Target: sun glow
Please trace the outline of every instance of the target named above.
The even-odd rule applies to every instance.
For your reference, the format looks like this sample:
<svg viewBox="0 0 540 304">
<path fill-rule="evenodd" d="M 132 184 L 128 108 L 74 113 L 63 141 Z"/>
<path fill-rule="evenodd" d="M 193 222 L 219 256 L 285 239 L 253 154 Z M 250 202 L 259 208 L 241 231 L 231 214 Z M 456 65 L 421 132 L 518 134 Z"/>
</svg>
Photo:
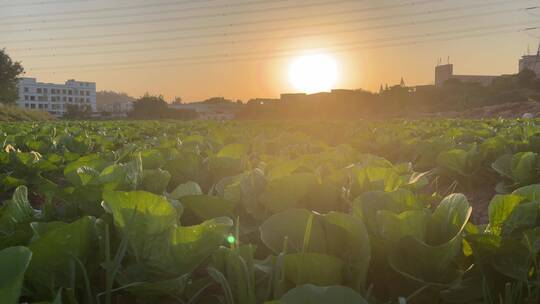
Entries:
<svg viewBox="0 0 540 304">
<path fill-rule="evenodd" d="M 304 93 L 314 93 L 318 92 L 329 91 L 334 88 L 338 80 L 338 66 L 336 60 L 331 56 L 324 54 L 311 54 L 300 56 L 293 60 L 289 67 L 289 81 L 294 88 Z"/>
</svg>

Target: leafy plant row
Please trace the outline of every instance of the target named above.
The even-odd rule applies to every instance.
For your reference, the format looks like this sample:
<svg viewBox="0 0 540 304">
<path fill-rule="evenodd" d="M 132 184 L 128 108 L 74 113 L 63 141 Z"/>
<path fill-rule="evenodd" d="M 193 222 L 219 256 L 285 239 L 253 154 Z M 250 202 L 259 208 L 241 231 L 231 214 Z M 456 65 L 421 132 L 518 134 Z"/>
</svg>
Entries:
<svg viewBox="0 0 540 304">
<path fill-rule="evenodd" d="M 143 122 L 15 124 L 3 125 L 0 182 L 4 202 L 0 209 L 0 270 L 0 298 L 9 303 L 296 303 L 539 303 L 538 256 L 540 248 L 537 159 L 536 121 L 436 121 L 342 124 L 194 123 Z M 470 219 L 473 208 L 465 195 L 452 193 L 457 189 L 469 194 L 475 191 L 498 191 L 489 204 L 488 222 L 473 224 Z"/>
</svg>

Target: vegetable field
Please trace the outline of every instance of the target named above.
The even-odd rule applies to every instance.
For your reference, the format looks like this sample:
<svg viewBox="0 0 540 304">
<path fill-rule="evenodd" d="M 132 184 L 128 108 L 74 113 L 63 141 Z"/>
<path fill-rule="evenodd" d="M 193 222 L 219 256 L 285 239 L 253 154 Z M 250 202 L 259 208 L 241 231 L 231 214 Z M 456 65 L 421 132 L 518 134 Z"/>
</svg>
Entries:
<svg viewBox="0 0 540 304">
<path fill-rule="evenodd" d="M 442 120 L 335 123 L 90 122 L 64 122 L 0 124 L 0 303 L 124 304 L 129 303 L 317 304 L 380 303 L 540 303 L 540 120 L 498 120 L 480 121 Z"/>
</svg>

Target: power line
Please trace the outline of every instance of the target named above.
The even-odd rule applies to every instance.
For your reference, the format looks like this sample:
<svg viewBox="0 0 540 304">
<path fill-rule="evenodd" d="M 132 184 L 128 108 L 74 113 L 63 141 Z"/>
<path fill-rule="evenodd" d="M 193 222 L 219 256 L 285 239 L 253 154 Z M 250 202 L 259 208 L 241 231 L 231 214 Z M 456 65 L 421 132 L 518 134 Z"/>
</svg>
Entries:
<svg viewBox="0 0 540 304">
<path fill-rule="evenodd" d="M 4 8 L 16 7 L 35 6 L 40 6 L 51 5 L 64 4 L 69 3 L 67 4 L 74 3 L 87 2 L 96 1 L 94 0 L 57 0 L 55 1 L 37 1 L 25 3 L 20 3 L 20 2 L 15 4 L 9 3 L 11 4 L 4 3 L 0 3 L 3 9 Z"/>
<path fill-rule="evenodd" d="M 60 48 L 65 49 L 74 49 L 84 47 L 94 47 L 115 46 L 153 42 L 174 41 L 180 41 L 207 38 L 229 37 L 247 34 L 271 32 L 278 32 L 286 30 L 296 30 L 300 28 L 307 28 L 348 24 L 354 23 L 367 20 L 354 19 L 340 22 L 331 22 L 312 24 L 300 27 L 284 27 L 262 30 L 248 30 L 225 33 L 227 34 L 220 33 L 193 35 L 187 35 L 175 37 L 157 38 L 147 39 L 143 41 L 139 39 L 130 41 L 118 41 L 102 43 L 98 45 L 93 43 L 87 44 L 66 45 L 54 47 L 38 47 L 30 49 L 32 50 L 44 50 Z M 490 15 L 504 13 L 508 12 L 508 10 L 499 10 L 495 11 L 469 14 L 454 16 L 433 18 L 419 21 L 400 22 L 391 24 L 379 25 L 329 32 L 334 34 L 339 33 L 360 31 L 382 29 L 397 27 L 444 22 Z M 392 19 L 398 17 L 397 15 L 374 17 L 380 19 Z M 24 48 L 14 48 L 9 51 L 22 51 L 27 50 Z M 260 38 L 250 41 L 259 41 L 267 39 L 274 39 L 272 37 L 268 38 Z M 517 9 L 516 11 L 522 11 L 526 9 L 531 9 L 531 7 Z M 433 10 L 426 12 L 422 14 L 431 14 L 435 11 Z M 304 33 L 303 36 L 314 35 L 309 33 Z M 406 14 L 407 18 L 412 14 Z M 316 36 L 321 33 L 315 33 Z M 199 43 L 201 46 L 205 43 Z M 423 13 L 415 13 L 418 15 Z M 297 37 L 296 33 L 293 37 Z"/>
<path fill-rule="evenodd" d="M 392 47 L 397 47 L 436 42 L 447 42 L 455 40 L 465 39 L 469 38 L 486 37 L 494 35 L 509 34 L 520 32 L 523 30 L 507 30 L 505 31 L 488 32 L 480 34 L 467 34 L 443 39 L 441 38 L 430 39 L 419 41 L 415 41 L 396 43 L 383 44 L 381 45 L 366 47 L 355 47 L 331 50 L 335 53 L 343 53 L 360 49 L 368 50 Z M 211 60 L 179 64 L 169 63 L 160 65 L 144 66 L 138 66 L 116 67 L 115 70 L 133 70 L 153 68 L 174 68 L 209 64 L 226 63 L 242 62 L 266 60 L 275 59 L 286 58 L 290 56 L 290 54 L 280 54 L 282 55 L 268 56 L 246 56 L 241 58 L 229 59 L 230 58 L 224 59 Z M 100 67 L 102 68 L 80 69 L 76 71 L 83 70 L 91 72 L 110 69 L 106 67 Z M 56 74 L 54 71 L 50 74 Z"/>
<path fill-rule="evenodd" d="M 135 25 L 152 24 L 173 21 L 178 21 L 179 17 L 173 16 L 174 17 L 159 18 L 141 21 L 121 21 L 97 24 L 91 24 L 75 25 L 67 27 L 63 26 L 57 26 L 41 27 L 34 29 L 10 29 L 0 30 L 0 33 L 11 33 L 32 32 L 50 30 L 68 30 L 88 28 L 95 28 L 116 26 L 129 25 Z M 226 15 L 228 16 L 249 14 L 265 12 L 266 13 L 270 11 L 314 7 L 331 5 L 348 2 L 356 2 L 359 0 L 336 0 L 332 1 L 325 1 L 309 4 L 300 4 L 288 6 L 277 7 L 247 10 L 225 13 L 218 13 L 206 15 L 190 16 L 182 18 L 183 20 L 218 17 Z M 511 2 L 504 0 L 506 1 L 500 1 L 469 6 L 475 8 L 489 7 L 491 6 L 505 4 L 513 4 L 519 1 L 536 1 L 534 0 L 512 0 Z M 224 25 L 218 26 L 203 26 L 202 29 L 215 28 L 222 28 Z M 196 30 L 198 27 L 190 27 L 183 30 Z M 412 4 L 419 2 L 424 2 L 422 1 L 417 1 Z"/>
<path fill-rule="evenodd" d="M 39 20 L 15 22 L 5 21 L 0 21 L 0 25 L 18 25 L 39 24 L 41 25 L 67 22 L 72 21 L 80 21 L 99 20 L 119 18 L 136 17 L 142 17 L 154 15 L 160 15 L 164 13 L 183 13 L 202 10 L 225 9 L 236 7 L 249 6 L 265 4 L 270 4 L 283 2 L 287 2 L 290 0 L 258 0 L 254 1 L 250 1 L 239 3 L 215 5 L 211 6 L 190 7 L 186 8 L 185 7 L 175 8 L 169 8 L 164 11 L 163 10 L 152 12 L 145 12 L 127 13 L 123 12 L 119 15 L 103 16 L 72 17 L 71 15 L 67 18 L 52 20 Z M 177 6 L 187 3 L 180 3 L 169 3 L 165 6 Z M 222 16 L 223 13 L 208 15 L 210 17 Z"/>
<path fill-rule="evenodd" d="M 170 63 L 176 61 L 187 61 L 217 59 L 263 55 L 268 54 L 266 52 L 243 51 L 245 52 L 226 53 L 202 55 L 186 57 L 164 58 L 156 60 L 145 60 L 118 62 L 107 62 L 75 66 L 63 66 L 45 67 L 31 68 L 30 71 L 35 70 L 39 70 L 60 69 L 65 70 L 74 69 L 78 70 L 88 68 L 116 68 L 126 65 L 130 66 L 143 64 Z M 495 26 L 488 26 L 442 31 L 423 34 L 416 34 L 404 36 L 381 38 L 369 40 L 349 42 L 329 45 L 335 48 L 354 46 L 363 45 L 374 42 L 391 42 L 415 38 L 425 38 L 438 37 L 442 35 L 448 35 L 481 31 L 487 28 L 503 28 L 515 25 L 513 24 L 504 24 Z M 286 48 L 275 51 L 273 53 L 288 54 L 292 52 L 298 52 L 300 48 Z M 509 32 L 522 32 L 540 28 L 537 21 L 536 26 L 532 27 L 513 29 Z M 491 31 L 488 33 L 493 33 L 508 32 L 509 30 L 503 31 Z M 482 35 L 485 33 L 469 34 L 470 35 Z"/>
<path fill-rule="evenodd" d="M 93 9 L 74 10 L 66 11 L 49 12 L 42 14 L 22 14 L 2 17 L 3 20 L 13 19 L 30 18 L 37 18 L 45 16 L 47 17 L 69 15 L 82 14 L 99 13 L 115 11 L 122 11 L 134 9 L 139 9 L 161 7 L 182 5 L 195 3 L 208 2 L 212 2 L 217 0 L 175 0 L 177 1 L 161 2 L 157 2 L 149 3 L 134 5 L 124 6 Z M 92 1 L 90 0 L 77 0 L 80 1 Z"/>
<path fill-rule="evenodd" d="M 123 50 L 125 49 L 94 52 L 85 52 L 61 54 L 34 54 L 26 56 L 18 56 L 21 58 L 33 58 L 38 57 L 42 58 L 51 57 L 64 57 L 77 56 L 92 55 L 115 54 L 121 54 L 136 53 L 150 51 L 155 51 L 156 47 L 144 47 L 142 48 Z M 193 47 L 203 47 L 221 45 L 230 45 L 251 42 L 290 39 L 296 39 L 299 37 L 296 35 L 284 35 L 276 37 L 266 38 L 256 38 L 231 41 L 222 41 L 203 43 L 185 44 L 180 47 L 183 49 Z M 341 34 L 368 30 L 365 28 L 354 28 L 352 29 L 333 31 L 306 33 L 302 34 L 302 37 L 315 36 L 321 36 L 331 34 Z M 527 26 L 532 23 L 536 24 L 537 21 L 530 21 L 528 22 L 521 22 L 509 23 L 498 25 L 488 25 L 474 28 L 477 29 L 487 29 L 514 26 Z M 179 46 L 170 46 L 166 47 L 162 46 L 158 49 L 161 51 L 166 50 L 178 50 Z M 401 26 L 404 24 L 400 24 L 396 26 Z M 402 37 L 408 37 L 407 35 Z"/>
<path fill-rule="evenodd" d="M 268 19 L 264 19 L 255 21 L 238 22 L 223 24 L 203 26 L 197 26 L 165 29 L 161 30 L 139 31 L 134 31 L 119 33 L 109 34 L 87 35 L 83 37 L 79 35 L 75 36 L 70 36 L 58 38 L 43 38 L 19 40 L 9 40 L 4 42 L 7 43 L 46 42 L 56 41 L 85 40 L 99 38 L 111 38 L 129 36 L 138 36 L 148 34 L 160 34 L 178 32 L 207 29 L 231 27 L 236 26 L 261 24 L 295 20 L 306 19 L 317 17 L 324 18 L 322 17 L 338 16 L 347 14 L 371 11 L 408 6 L 416 6 L 434 2 L 449 1 L 447 0 L 424 0 L 422 1 L 413 1 L 405 4 L 391 5 L 354 9 L 335 11 L 337 12 L 313 14 L 305 16 L 295 17 L 284 17 Z M 189 19 L 197 18 L 202 16 L 190 16 Z M 533 1 L 531 0 L 515 0 L 518 1 Z M 208 17 L 206 15 L 202 17 Z"/>
</svg>

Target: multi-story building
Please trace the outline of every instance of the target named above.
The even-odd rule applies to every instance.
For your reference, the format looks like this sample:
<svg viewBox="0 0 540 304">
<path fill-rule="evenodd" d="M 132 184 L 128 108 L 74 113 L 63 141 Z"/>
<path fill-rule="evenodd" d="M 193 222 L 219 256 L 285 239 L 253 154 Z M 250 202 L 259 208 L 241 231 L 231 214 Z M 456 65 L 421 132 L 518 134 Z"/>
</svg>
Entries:
<svg viewBox="0 0 540 304">
<path fill-rule="evenodd" d="M 497 76 L 485 75 L 455 75 L 453 69 L 453 64 L 447 64 L 441 65 L 436 66 L 435 71 L 435 87 L 442 87 L 444 83 L 448 80 L 452 79 L 456 79 L 462 82 L 474 83 L 478 83 L 484 86 L 490 85 Z"/>
<path fill-rule="evenodd" d="M 70 105 L 76 106 L 80 108 L 84 108 L 91 109 L 92 113 L 96 111 L 96 84 L 92 82 L 83 82 L 72 80 L 65 81 L 65 84 L 54 84 L 37 82 L 35 78 L 21 78 L 18 84 L 19 96 L 17 103 L 21 107 L 38 110 L 47 111 L 56 116 L 63 116 L 67 111 Z"/>
<path fill-rule="evenodd" d="M 528 69 L 536 73 L 537 76 L 540 76 L 540 48 L 538 52 L 536 55 L 525 55 L 520 59 L 519 64 L 519 70 L 520 72 L 526 69 Z"/>
</svg>

